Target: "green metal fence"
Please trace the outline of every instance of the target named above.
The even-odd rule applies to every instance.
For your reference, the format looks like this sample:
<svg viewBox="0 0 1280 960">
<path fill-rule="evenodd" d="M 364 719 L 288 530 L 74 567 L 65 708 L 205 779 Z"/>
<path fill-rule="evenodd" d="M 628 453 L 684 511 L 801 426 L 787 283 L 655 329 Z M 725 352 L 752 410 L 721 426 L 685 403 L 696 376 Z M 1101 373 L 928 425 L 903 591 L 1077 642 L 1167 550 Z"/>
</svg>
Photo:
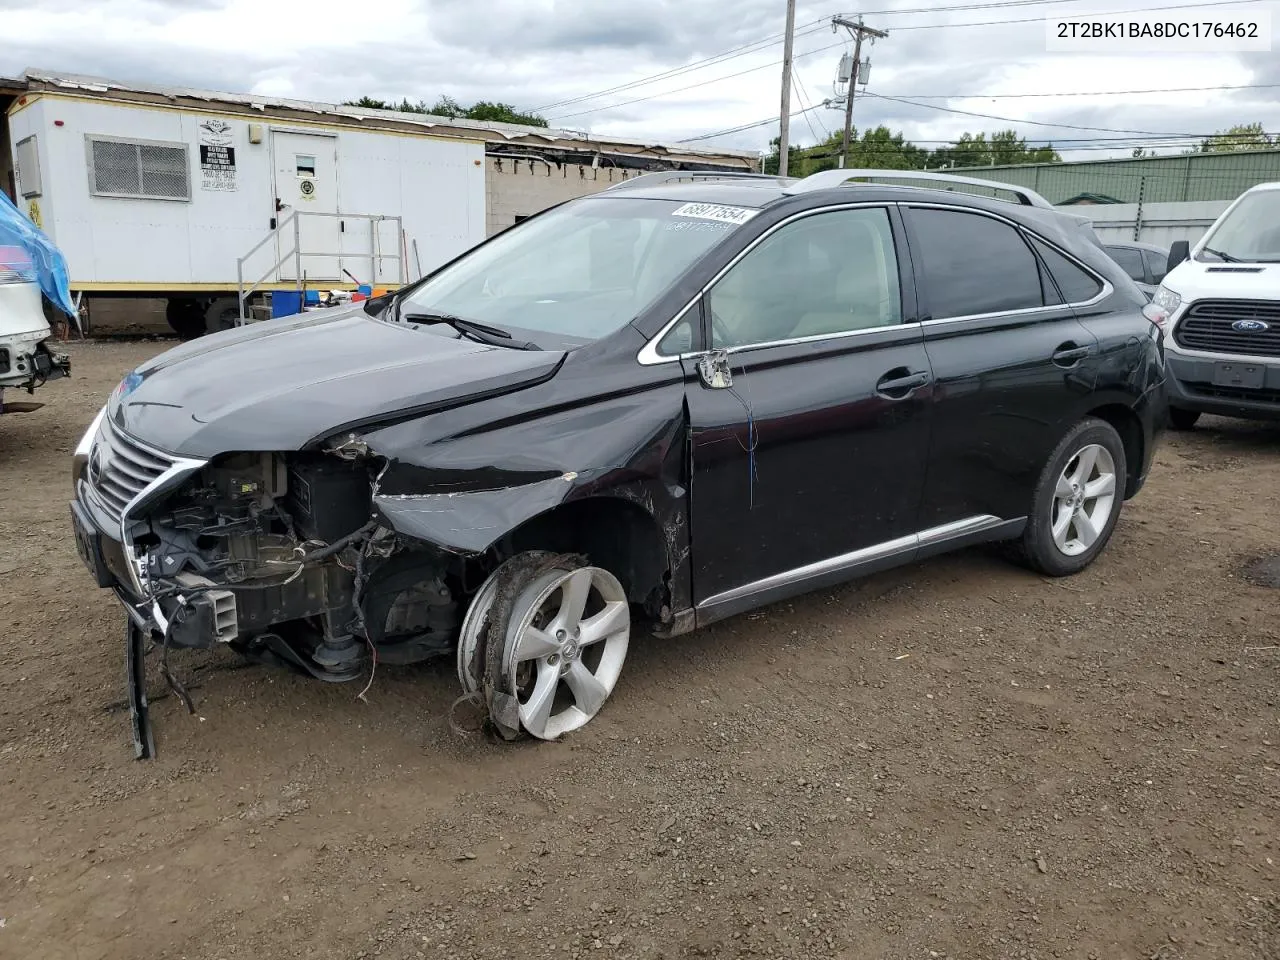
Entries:
<svg viewBox="0 0 1280 960">
<path fill-rule="evenodd" d="M 1280 150 L 1196 154 L 1162 157 L 994 167 L 956 168 L 955 173 L 1007 182 L 1031 188 L 1055 204 L 1077 201 L 1136 203 L 1196 201 L 1231 201 L 1248 188 L 1262 182 L 1280 182 Z"/>
</svg>

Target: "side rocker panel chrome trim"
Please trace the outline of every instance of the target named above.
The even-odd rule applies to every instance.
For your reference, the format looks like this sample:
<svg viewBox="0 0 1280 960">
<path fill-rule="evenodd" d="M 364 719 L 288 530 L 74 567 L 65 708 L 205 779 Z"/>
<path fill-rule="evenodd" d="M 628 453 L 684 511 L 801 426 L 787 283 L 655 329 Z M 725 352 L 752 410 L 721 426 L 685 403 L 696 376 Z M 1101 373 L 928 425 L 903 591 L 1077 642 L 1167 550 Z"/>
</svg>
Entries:
<svg viewBox="0 0 1280 960">
<path fill-rule="evenodd" d="M 992 515 L 979 515 L 952 522 L 776 574 L 714 595 L 696 605 L 699 623 L 710 622 L 779 599 L 784 595 L 792 596 L 827 583 L 839 582 L 866 568 L 881 568 L 907 562 L 921 548 L 936 548 L 952 541 L 966 540 L 1019 521 L 1007 521 Z"/>
</svg>

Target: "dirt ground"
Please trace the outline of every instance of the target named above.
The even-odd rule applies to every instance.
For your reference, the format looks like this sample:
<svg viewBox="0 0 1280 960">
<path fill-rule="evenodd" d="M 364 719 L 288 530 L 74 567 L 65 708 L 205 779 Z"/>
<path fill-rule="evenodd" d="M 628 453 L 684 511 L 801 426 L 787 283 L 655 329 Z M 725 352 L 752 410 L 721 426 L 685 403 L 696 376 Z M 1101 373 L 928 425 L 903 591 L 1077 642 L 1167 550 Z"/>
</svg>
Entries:
<svg viewBox="0 0 1280 960">
<path fill-rule="evenodd" d="M 1280 428 L 1217 420 L 1166 440 L 1146 491 L 1127 507 L 1108 552 L 1087 572 L 1066 581 L 1041 580 L 981 550 L 936 560 L 748 615 L 674 641 L 635 640 L 623 680 L 599 719 L 564 743 L 498 745 L 452 733 L 444 718 L 458 691 L 451 664 L 380 670 L 365 703 L 354 685 L 329 686 L 202 652 L 172 658 L 193 684 L 199 716 L 189 716 L 151 671 L 158 760 L 134 761 L 124 697 L 122 614 L 79 565 L 68 523 L 69 455 L 95 410 L 122 374 L 167 343 L 73 344 L 74 379 L 47 386 L 42 410 L 0 419 L 0 958 L 575 958 L 1091 958 L 1095 960 L 1280 957 L 1280 647 L 1276 589 L 1247 581 L 1248 561 L 1280 549 Z"/>
</svg>

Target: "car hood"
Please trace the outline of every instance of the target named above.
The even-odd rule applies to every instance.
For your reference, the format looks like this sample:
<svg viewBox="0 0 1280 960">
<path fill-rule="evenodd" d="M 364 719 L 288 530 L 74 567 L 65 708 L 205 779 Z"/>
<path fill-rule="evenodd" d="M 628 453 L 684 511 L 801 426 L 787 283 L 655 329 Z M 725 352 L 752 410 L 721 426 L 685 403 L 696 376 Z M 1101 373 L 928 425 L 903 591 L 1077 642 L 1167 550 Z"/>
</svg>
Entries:
<svg viewBox="0 0 1280 960">
<path fill-rule="evenodd" d="M 412 415 L 541 382 L 553 375 L 566 354 L 559 351 L 526 351 L 487 345 L 374 319 L 360 309 L 335 309 L 268 321 L 204 337 L 161 354 L 126 377 L 109 400 L 108 413 L 114 425 L 147 444 L 176 455 L 205 459 L 229 451 L 293 451 L 339 430 Z"/>
<path fill-rule="evenodd" d="M 1163 285 L 1180 295 L 1184 303 L 1200 299 L 1213 299 L 1280 300 L 1280 263 L 1239 263 L 1205 262 L 1189 260 L 1180 264 L 1164 278 Z"/>
</svg>

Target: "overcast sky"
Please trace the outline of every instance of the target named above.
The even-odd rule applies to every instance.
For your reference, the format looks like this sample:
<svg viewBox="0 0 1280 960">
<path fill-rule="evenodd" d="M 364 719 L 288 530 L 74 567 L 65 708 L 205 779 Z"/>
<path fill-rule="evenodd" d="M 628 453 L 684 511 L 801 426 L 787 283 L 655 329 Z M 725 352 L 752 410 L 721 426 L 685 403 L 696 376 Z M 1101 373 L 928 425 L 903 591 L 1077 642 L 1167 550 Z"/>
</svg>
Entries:
<svg viewBox="0 0 1280 960">
<path fill-rule="evenodd" d="M 651 0 L 629 3 L 600 0 L 69 0 L 0 0 L 0 75 L 15 75 L 29 67 L 143 83 L 180 85 L 333 102 L 365 95 L 381 98 L 499 100 L 542 112 L 556 126 L 631 137 L 676 141 L 777 116 L 785 0 Z M 1271 53 L 1105 55 L 1047 54 L 1044 22 L 960 26 L 980 22 L 1133 10 L 1187 3 L 1180 0 L 873 0 L 864 6 L 868 24 L 891 31 L 869 51 L 872 66 L 867 96 L 856 103 L 855 125 L 886 124 L 927 147 L 972 132 L 1013 126 L 1030 139 L 1051 139 L 1074 158 L 1127 154 L 1141 134 L 1199 134 L 1258 120 L 1270 131 L 1280 131 L 1280 39 Z M 798 3 L 794 111 L 830 97 L 838 59 L 848 37 L 825 22 L 841 8 L 807 1 Z M 792 120 L 792 142 L 810 143 L 843 123 L 838 110 L 821 108 Z M 603 96 L 580 99 L 755 42 L 763 42 L 728 59 Z M 777 122 L 700 143 L 762 150 L 777 132 Z M 1254 2 L 1202 4 L 1190 8 L 1205 20 L 1238 19 L 1270 5 Z M 1274 84 L 1270 89 L 1097 96 L 1103 91 Z M 1015 119 L 1015 124 L 945 112 L 938 107 Z M 1011 98 L 1006 94 L 1082 93 L 1094 95 Z M 1056 128 L 1026 121 L 1107 128 L 1115 131 Z M 916 99 L 926 107 L 877 97 Z"/>
</svg>

